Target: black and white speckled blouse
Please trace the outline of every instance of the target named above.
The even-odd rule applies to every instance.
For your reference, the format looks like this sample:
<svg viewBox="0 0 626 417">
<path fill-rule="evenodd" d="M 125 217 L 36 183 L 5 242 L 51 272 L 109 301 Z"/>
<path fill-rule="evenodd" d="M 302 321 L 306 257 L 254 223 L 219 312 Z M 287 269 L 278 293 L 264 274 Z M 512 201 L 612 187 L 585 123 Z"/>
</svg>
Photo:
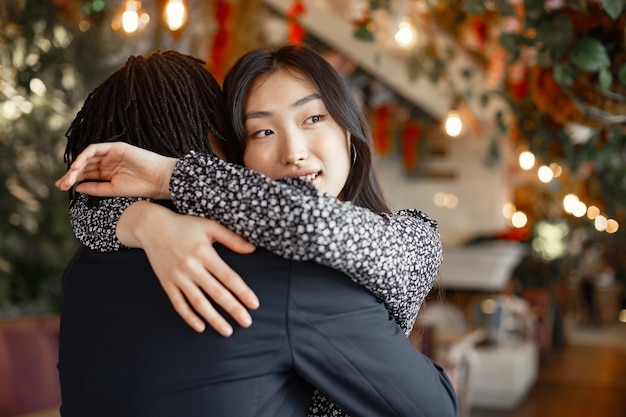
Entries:
<svg viewBox="0 0 626 417">
<path fill-rule="evenodd" d="M 179 212 L 215 219 L 252 243 L 289 259 L 301 261 L 314 261 L 342 271 L 381 299 L 400 327 L 408 334 L 423 300 L 431 289 L 442 260 L 442 248 L 436 222 L 419 210 L 404 210 L 390 214 L 376 214 L 369 210 L 318 192 L 312 184 L 302 179 L 292 178 L 274 181 L 263 175 L 239 166 L 227 163 L 213 156 L 193 152 L 180 159 L 173 172 L 170 187 L 173 202 Z M 104 251 L 114 251 L 122 247 L 115 233 L 117 221 L 124 209 L 137 199 L 117 198 L 102 200 L 97 207 L 88 208 L 81 198 L 69 208 L 76 237 L 89 248 Z M 310 416 L 344 416 L 346 415 L 317 391 L 310 412 Z"/>
</svg>

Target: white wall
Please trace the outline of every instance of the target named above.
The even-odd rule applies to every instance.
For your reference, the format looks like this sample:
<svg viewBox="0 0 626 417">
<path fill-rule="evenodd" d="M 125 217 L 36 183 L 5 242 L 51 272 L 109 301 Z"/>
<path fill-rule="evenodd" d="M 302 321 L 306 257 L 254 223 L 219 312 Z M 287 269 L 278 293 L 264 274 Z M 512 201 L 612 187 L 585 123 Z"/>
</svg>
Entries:
<svg viewBox="0 0 626 417">
<path fill-rule="evenodd" d="M 436 179 L 410 176 L 405 173 L 399 156 L 395 155 L 378 159 L 376 163 L 386 195 L 394 210 L 405 208 L 418 208 L 437 220 L 444 245 L 453 245 L 460 244 L 474 237 L 501 231 L 507 226 L 502 211 L 504 204 L 510 200 L 510 192 L 507 183 L 507 153 L 503 151 L 502 160 L 496 168 L 486 168 L 482 162 L 487 152 L 488 140 L 468 135 L 460 139 L 455 140 L 440 138 L 447 141 L 448 155 L 435 164 L 452 168 L 457 176 L 453 179 Z M 458 206 L 452 209 L 435 206 L 433 199 L 437 192 L 453 193 L 458 197 Z"/>
</svg>

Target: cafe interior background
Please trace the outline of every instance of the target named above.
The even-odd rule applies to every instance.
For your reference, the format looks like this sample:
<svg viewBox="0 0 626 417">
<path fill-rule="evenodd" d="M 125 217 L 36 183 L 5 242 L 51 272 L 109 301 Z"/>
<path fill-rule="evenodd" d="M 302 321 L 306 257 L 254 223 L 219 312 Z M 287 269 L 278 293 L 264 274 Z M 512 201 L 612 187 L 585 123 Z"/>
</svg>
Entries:
<svg viewBox="0 0 626 417">
<path fill-rule="evenodd" d="M 290 42 L 308 44 L 320 52 L 345 78 L 372 125 L 377 167 L 393 209 L 420 208 L 438 221 L 444 246 L 444 261 L 433 296 L 428 298 L 410 338 L 416 346 L 445 365 L 458 391 L 463 415 L 514 415 L 541 380 L 542 370 L 559 360 L 559 354 L 570 345 L 610 336 L 626 347 L 626 312 L 624 243 L 626 196 L 626 55 L 625 44 L 626 4 L 621 0 L 270 0 L 258 1 L 242 0 L 5 0 L 0 6 L 0 304 L 0 352 L 11 352 L 9 334 L 21 324 L 44 327 L 59 317 L 61 272 L 78 246 L 68 223 L 67 196 L 54 188 L 52 182 L 64 172 L 65 133 L 87 94 L 132 54 L 147 54 L 156 49 L 174 49 L 200 57 L 219 81 L 237 56 L 253 48 Z M 33 411 L 26 406 L 12 414 L 0 407 L 0 417 Z M 13 368 L 14 390 L 25 376 Z"/>
</svg>

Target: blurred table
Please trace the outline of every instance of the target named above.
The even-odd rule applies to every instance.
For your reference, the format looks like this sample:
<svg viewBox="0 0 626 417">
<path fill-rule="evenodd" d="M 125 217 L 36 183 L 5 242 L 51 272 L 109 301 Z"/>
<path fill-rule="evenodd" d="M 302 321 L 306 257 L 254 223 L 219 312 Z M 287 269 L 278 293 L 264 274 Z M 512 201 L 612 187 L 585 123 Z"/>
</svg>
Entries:
<svg viewBox="0 0 626 417">
<path fill-rule="evenodd" d="M 505 287 L 512 275 L 512 271 L 526 253 L 527 249 L 525 245 L 519 242 L 503 241 L 491 241 L 463 246 L 443 247 L 443 261 L 440 271 L 439 277 L 436 281 L 436 285 L 448 289 L 468 291 L 491 292 L 501 291 Z"/>
</svg>

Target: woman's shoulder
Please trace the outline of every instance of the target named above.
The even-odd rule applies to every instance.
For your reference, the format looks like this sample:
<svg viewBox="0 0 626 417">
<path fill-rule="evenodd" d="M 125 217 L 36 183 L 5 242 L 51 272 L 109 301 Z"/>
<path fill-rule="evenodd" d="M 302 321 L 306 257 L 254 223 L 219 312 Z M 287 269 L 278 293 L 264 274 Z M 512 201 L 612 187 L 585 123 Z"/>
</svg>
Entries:
<svg viewBox="0 0 626 417">
<path fill-rule="evenodd" d="M 403 209 L 394 212 L 386 213 L 382 215 L 389 219 L 411 218 L 430 224 L 433 228 L 438 228 L 438 222 L 422 211 L 417 209 Z"/>
</svg>

